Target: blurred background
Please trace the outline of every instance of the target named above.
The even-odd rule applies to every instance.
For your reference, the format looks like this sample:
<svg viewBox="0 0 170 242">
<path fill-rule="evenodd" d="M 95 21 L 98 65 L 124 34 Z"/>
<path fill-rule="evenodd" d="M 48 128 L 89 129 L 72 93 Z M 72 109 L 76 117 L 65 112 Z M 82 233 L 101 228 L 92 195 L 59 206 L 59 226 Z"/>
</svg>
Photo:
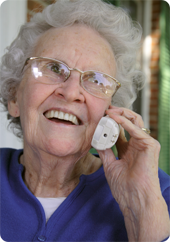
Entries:
<svg viewBox="0 0 170 242">
<path fill-rule="evenodd" d="M 143 29 L 143 35 L 141 49 L 138 55 L 138 63 L 135 63 L 144 71 L 146 78 L 146 82 L 144 88 L 139 92 L 138 97 L 133 107 L 134 111 L 142 115 L 145 125 L 145 127 L 151 129 L 151 136 L 156 139 L 161 143 L 161 149 L 159 165 L 164 171 L 170 174 L 170 6 L 168 2 L 160 0 L 106 0 L 106 1 L 123 8 L 134 20 L 139 22 Z M 34 12 L 42 11 L 47 5 L 56 1 L 54 0 L 7 0 L 5 1 L 1 0 L 0 13 L 0 56 L 4 55 L 6 46 L 7 48 L 17 35 L 17 34 L 21 25 L 27 21 L 29 21 Z M 11 132 L 7 130 L 8 124 L 7 118 L 2 106 L 0 106 L 0 147 L 23 148 L 22 141 L 19 141 Z"/>
</svg>

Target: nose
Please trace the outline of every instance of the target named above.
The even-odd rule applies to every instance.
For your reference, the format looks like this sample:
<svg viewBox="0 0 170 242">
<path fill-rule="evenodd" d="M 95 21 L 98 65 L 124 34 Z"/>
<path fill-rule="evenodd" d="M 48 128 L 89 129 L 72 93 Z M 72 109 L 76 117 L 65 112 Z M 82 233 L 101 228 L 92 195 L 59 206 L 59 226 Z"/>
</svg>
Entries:
<svg viewBox="0 0 170 242">
<path fill-rule="evenodd" d="M 80 73 L 76 71 L 72 70 L 71 73 L 70 77 L 64 82 L 63 82 L 61 86 L 56 88 L 55 93 L 56 96 L 59 96 L 63 98 L 68 102 L 72 102 L 76 101 L 82 103 L 85 101 L 84 93 L 84 89 L 80 86 Z"/>
</svg>

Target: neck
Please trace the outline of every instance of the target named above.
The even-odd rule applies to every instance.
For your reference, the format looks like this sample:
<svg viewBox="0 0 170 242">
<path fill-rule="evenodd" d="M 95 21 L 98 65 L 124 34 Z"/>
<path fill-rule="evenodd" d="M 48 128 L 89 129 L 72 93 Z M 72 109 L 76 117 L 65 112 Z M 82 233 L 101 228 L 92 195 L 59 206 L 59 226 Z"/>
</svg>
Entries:
<svg viewBox="0 0 170 242">
<path fill-rule="evenodd" d="M 23 176 L 24 181 L 29 190 L 37 197 L 67 197 L 75 188 L 79 182 L 79 177 L 83 174 L 88 175 L 93 173 L 99 169 L 102 164 L 100 159 L 95 157 L 89 153 L 82 157 L 79 156 L 59 157 L 54 156 L 35 152 L 28 152 L 24 151 L 24 154 L 20 157 L 20 162 L 25 168 Z"/>
</svg>

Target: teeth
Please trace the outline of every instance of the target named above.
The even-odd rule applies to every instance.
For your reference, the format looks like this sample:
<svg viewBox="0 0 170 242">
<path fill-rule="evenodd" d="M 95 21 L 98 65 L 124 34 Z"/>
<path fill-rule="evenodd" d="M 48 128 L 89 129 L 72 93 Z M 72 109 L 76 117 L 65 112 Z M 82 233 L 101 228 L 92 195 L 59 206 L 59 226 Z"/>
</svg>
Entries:
<svg viewBox="0 0 170 242">
<path fill-rule="evenodd" d="M 69 120 L 69 114 L 67 113 L 65 113 L 64 118 L 65 120 Z"/>
<path fill-rule="evenodd" d="M 72 122 L 76 124 L 77 125 L 78 125 L 78 121 L 76 117 L 74 115 L 72 121 Z"/>
<path fill-rule="evenodd" d="M 54 117 L 54 111 L 51 111 L 51 117 Z"/>
<path fill-rule="evenodd" d="M 52 110 L 45 113 L 46 118 L 56 118 L 68 121 L 70 121 L 76 125 L 79 125 L 77 117 L 71 114 L 65 113 L 61 111 L 56 111 Z"/>
<path fill-rule="evenodd" d="M 58 111 L 54 111 L 56 112 L 52 111 L 50 112 L 46 112 L 48 113 L 46 114 L 51 113 L 53 114 L 51 118 L 53 117 L 58 118 Z"/>
<path fill-rule="evenodd" d="M 72 121 L 73 119 L 73 115 L 71 114 L 70 113 L 69 118 L 68 120 L 72 122 L 74 121 Z"/>
<path fill-rule="evenodd" d="M 60 111 L 58 117 L 60 119 L 64 119 L 64 113 Z"/>
</svg>

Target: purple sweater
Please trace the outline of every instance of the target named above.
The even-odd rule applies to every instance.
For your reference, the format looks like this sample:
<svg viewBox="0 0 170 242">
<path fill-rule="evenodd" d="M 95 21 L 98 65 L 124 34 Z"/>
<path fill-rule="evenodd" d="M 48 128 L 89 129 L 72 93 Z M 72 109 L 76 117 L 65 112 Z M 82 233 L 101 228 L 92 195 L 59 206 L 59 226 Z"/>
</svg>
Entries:
<svg viewBox="0 0 170 242">
<path fill-rule="evenodd" d="M 40 203 L 32 193 L 28 189 L 24 183 L 22 178 L 23 166 L 18 163 L 19 157 L 23 152 L 23 150 L 17 150 L 6 148 L 1 149 L 0 157 L 1 163 L 1 236 L 3 240 L 8 241 L 128 241 L 123 217 L 118 205 L 114 198 L 113 198 L 104 174 L 103 167 L 89 176 L 81 175 L 79 184 L 60 206 L 55 211 L 46 224 L 46 220 L 44 210 Z M 169 209 L 170 209 L 170 177 L 160 169 L 159 172 L 159 176 L 162 193 Z"/>
</svg>

